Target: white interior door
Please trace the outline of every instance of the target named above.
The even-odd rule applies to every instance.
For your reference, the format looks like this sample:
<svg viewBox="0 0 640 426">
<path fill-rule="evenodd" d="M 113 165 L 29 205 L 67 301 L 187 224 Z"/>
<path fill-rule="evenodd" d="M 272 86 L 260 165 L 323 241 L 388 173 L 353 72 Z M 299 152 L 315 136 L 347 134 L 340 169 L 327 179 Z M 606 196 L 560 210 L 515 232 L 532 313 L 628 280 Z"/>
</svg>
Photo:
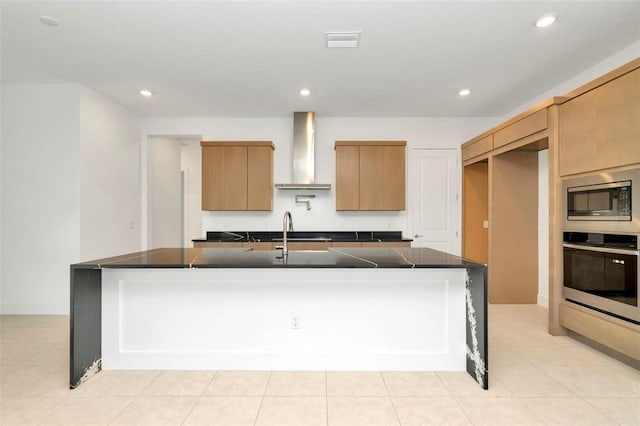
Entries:
<svg viewBox="0 0 640 426">
<path fill-rule="evenodd" d="M 411 233 L 413 240 L 413 247 L 427 247 L 453 254 L 460 255 L 460 175 L 457 149 L 411 149 L 410 154 L 410 174 L 413 185 L 409 196 L 411 212 Z"/>
</svg>

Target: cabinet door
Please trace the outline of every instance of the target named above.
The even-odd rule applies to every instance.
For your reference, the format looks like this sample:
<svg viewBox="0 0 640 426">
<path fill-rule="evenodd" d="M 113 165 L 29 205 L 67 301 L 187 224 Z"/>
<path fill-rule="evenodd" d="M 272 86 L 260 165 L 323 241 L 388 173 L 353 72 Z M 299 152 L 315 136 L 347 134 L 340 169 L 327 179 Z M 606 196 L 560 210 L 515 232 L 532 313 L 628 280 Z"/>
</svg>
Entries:
<svg viewBox="0 0 640 426">
<path fill-rule="evenodd" d="M 254 251 L 264 251 L 273 250 L 273 243 L 271 242 L 242 242 L 242 247 L 245 248 L 250 248 Z"/>
<path fill-rule="evenodd" d="M 225 180 L 224 191 L 224 210 L 247 210 L 247 146 L 224 146 L 224 176 Z"/>
<path fill-rule="evenodd" d="M 203 179 L 202 190 L 202 210 L 247 210 L 247 146 L 234 147 L 230 146 L 204 146 L 202 150 L 202 175 Z"/>
<path fill-rule="evenodd" d="M 247 190 L 247 210 L 255 210 L 268 211 L 272 210 L 273 188 L 273 149 L 269 146 L 249 146 L 248 151 Z"/>
<path fill-rule="evenodd" d="M 299 242 L 288 242 L 288 250 L 307 251 L 328 251 L 329 247 L 331 246 L 331 242 L 303 242 L 297 241 Z"/>
<path fill-rule="evenodd" d="M 599 168 L 606 168 L 636 163 L 640 162 L 640 68 L 601 87 L 597 96 L 597 115 L 598 133 L 596 149 L 596 156 L 600 161 Z"/>
<path fill-rule="evenodd" d="M 640 70 L 635 70 L 569 101 L 560 107 L 559 143 L 560 157 L 560 174 L 565 175 L 598 170 L 640 162 L 640 90 Z"/>
<path fill-rule="evenodd" d="M 220 146 L 203 146 L 201 151 L 202 155 L 202 198 L 201 202 L 202 210 L 224 210 L 225 204 L 225 188 L 224 165 L 224 147 Z"/>
<path fill-rule="evenodd" d="M 356 210 L 360 209 L 359 200 L 360 185 L 359 158 L 360 148 L 357 146 L 336 146 L 336 210 Z"/>
<path fill-rule="evenodd" d="M 332 242 L 331 245 L 332 248 L 357 248 L 362 247 L 362 243 L 360 242 L 356 242 L 342 241 L 340 242 Z"/>
<path fill-rule="evenodd" d="M 382 154 L 382 189 L 381 210 L 405 210 L 405 178 L 406 174 L 405 157 L 405 146 L 381 146 Z"/>
<path fill-rule="evenodd" d="M 360 146 L 359 168 L 360 172 L 360 185 L 359 202 L 360 210 L 383 210 L 383 163 L 383 149 L 379 146 Z"/>
<path fill-rule="evenodd" d="M 362 242 L 362 247 L 364 248 L 379 247 L 377 248 L 383 247 L 406 248 L 411 247 L 411 243 L 407 241 L 388 242 L 380 241 L 378 242 Z"/>
<path fill-rule="evenodd" d="M 405 210 L 405 181 L 406 177 L 405 156 L 405 146 L 400 146 L 384 145 L 380 146 L 360 146 L 360 210 L 387 210 L 392 211 Z"/>
<path fill-rule="evenodd" d="M 201 241 L 199 242 L 194 242 L 194 248 L 238 248 L 242 247 L 242 242 L 217 242 Z"/>
</svg>

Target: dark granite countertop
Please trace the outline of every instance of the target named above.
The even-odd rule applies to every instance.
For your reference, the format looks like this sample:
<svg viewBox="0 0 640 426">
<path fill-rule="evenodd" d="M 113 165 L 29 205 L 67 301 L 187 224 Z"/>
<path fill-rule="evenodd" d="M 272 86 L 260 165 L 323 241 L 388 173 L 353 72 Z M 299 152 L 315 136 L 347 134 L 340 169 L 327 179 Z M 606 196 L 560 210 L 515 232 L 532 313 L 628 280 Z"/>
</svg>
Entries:
<svg viewBox="0 0 640 426">
<path fill-rule="evenodd" d="M 73 268 L 93 269 L 98 268 L 377 268 L 460 268 L 485 267 L 483 265 L 446 253 L 426 248 L 334 248 L 325 251 L 290 251 L 286 259 L 278 258 L 281 254 L 280 250 L 264 251 L 256 251 L 245 248 L 160 248 L 151 250 L 75 264 Z"/>
<path fill-rule="evenodd" d="M 288 233 L 288 241 L 321 241 L 366 242 L 386 242 L 411 241 L 413 240 L 402 238 L 402 231 L 292 231 Z M 280 231 L 208 231 L 206 237 L 202 239 L 192 239 L 195 242 L 281 242 L 284 234 Z"/>
</svg>

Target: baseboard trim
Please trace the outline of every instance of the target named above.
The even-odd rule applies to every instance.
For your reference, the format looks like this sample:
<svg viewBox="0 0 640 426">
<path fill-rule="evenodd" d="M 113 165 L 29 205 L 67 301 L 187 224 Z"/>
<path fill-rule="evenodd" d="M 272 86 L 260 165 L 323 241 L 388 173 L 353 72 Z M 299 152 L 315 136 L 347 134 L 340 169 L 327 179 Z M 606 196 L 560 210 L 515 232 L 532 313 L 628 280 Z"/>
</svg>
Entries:
<svg viewBox="0 0 640 426">
<path fill-rule="evenodd" d="M 538 294 L 537 297 L 537 304 L 543 307 L 548 308 L 549 306 L 549 301 L 548 297 L 541 294 Z"/>
</svg>

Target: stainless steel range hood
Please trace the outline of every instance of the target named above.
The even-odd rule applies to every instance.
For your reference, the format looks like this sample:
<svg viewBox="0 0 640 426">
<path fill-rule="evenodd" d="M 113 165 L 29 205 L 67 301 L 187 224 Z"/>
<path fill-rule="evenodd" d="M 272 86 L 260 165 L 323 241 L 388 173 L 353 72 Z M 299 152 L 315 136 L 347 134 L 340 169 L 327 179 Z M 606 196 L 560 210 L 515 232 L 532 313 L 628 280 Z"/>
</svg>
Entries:
<svg viewBox="0 0 640 426">
<path fill-rule="evenodd" d="M 331 190 L 331 184 L 315 184 L 315 112 L 294 112 L 293 129 L 293 150 L 292 154 L 293 164 L 293 183 L 283 183 L 275 184 L 275 189 L 292 190 Z"/>
</svg>

